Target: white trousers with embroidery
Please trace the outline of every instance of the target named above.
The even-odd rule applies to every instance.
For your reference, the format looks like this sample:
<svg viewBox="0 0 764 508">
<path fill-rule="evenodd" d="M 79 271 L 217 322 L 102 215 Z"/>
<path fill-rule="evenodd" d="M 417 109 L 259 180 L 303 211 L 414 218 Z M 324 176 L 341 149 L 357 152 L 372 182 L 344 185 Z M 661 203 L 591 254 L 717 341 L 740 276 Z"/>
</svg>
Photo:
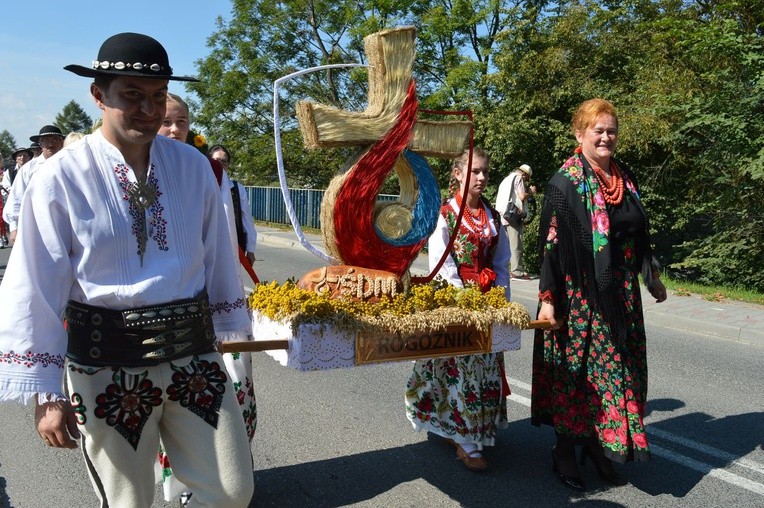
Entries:
<svg viewBox="0 0 764 508">
<path fill-rule="evenodd" d="M 104 506 L 115 507 L 151 506 L 154 496 L 154 464 L 160 439 L 173 459 L 174 474 L 195 493 L 188 506 L 247 507 L 253 494 L 252 458 L 247 435 L 231 380 L 218 353 L 210 353 L 150 367 L 123 368 L 115 367 L 89 367 L 68 361 L 66 380 L 69 395 L 76 412 L 82 437 L 81 446 L 92 484 Z"/>
<path fill-rule="evenodd" d="M 251 353 L 227 353 L 223 355 L 226 370 L 231 378 L 244 422 L 250 443 L 255 435 L 257 421 L 257 412 L 256 401 L 252 379 L 252 364 Z M 173 474 L 172 466 L 175 462 L 170 460 L 169 455 L 161 445 L 155 465 L 155 481 L 161 483 L 165 501 L 171 501 L 184 492 L 192 492 L 192 489 L 179 480 L 177 476 Z"/>
</svg>

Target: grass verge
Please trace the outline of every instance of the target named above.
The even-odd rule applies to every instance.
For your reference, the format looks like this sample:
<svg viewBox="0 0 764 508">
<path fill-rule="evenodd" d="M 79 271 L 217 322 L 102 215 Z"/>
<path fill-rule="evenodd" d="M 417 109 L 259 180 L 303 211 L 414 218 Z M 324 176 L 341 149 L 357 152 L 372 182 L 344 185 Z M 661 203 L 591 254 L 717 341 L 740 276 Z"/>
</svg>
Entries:
<svg viewBox="0 0 764 508">
<path fill-rule="evenodd" d="M 691 294 L 696 294 L 709 301 L 723 301 L 726 299 L 756 304 L 764 306 L 764 294 L 752 291 L 740 289 L 715 286 L 707 286 L 682 280 L 675 280 L 665 275 L 661 279 L 669 292 L 675 296 L 687 296 Z"/>
</svg>

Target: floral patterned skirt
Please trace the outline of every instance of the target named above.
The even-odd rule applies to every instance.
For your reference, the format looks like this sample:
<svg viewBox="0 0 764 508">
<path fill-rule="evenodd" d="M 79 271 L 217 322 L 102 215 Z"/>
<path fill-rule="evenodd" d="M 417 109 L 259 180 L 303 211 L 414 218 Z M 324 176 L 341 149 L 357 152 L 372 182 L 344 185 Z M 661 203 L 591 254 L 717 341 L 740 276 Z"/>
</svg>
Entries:
<svg viewBox="0 0 764 508">
<path fill-rule="evenodd" d="M 407 416 L 416 429 L 428 431 L 453 440 L 458 443 L 472 443 L 489 446 L 494 444 L 497 429 L 506 425 L 507 418 L 506 405 L 506 394 L 502 394 L 503 353 L 483 354 L 416 361 L 407 385 L 405 400 Z"/>
<path fill-rule="evenodd" d="M 628 270 L 615 270 L 615 276 L 621 289 L 621 300 L 626 312 L 626 332 L 621 340 L 614 334 L 598 309 L 591 307 L 579 288 L 575 288 L 568 278 L 567 291 L 570 309 L 560 329 L 550 331 L 536 330 L 534 345 L 532 397 L 531 413 L 533 425 L 548 424 L 553 426 L 556 433 L 577 440 L 594 437 L 599 440 L 607 457 L 621 463 L 630 460 L 648 460 L 650 455 L 643 422 L 647 391 L 646 341 L 640 293 L 636 273 Z"/>
</svg>

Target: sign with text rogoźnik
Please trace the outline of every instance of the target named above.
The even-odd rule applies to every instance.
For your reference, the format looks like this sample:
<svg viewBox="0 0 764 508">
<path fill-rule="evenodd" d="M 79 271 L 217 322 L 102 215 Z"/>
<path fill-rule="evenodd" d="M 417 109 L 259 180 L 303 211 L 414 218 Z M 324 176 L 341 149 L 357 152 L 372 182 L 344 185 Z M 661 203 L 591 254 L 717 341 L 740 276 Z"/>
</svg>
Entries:
<svg viewBox="0 0 764 508">
<path fill-rule="evenodd" d="M 491 329 L 481 332 L 473 327 L 458 325 L 448 326 L 443 330 L 410 334 L 393 334 L 385 335 L 361 333 L 357 336 L 355 360 L 357 365 L 412 359 L 410 360 L 488 353 L 492 351 L 491 334 Z"/>
</svg>

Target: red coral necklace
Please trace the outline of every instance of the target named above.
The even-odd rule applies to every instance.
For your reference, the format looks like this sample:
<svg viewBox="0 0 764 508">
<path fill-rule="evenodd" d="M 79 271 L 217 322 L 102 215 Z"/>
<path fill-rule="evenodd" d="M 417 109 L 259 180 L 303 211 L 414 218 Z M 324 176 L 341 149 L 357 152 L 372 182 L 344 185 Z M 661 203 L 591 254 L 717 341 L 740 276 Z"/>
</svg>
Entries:
<svg viewBox="0 0 764 508">
<path fill-rule="evenodd" d="M 610 177 L 599 167 L 592 163 L 591 164 L 598 182 L 605 201 L 608 204 L 615 206 L 620 205 L 623 199 L 624 183 L 623 177 L 616 163 L 611 158 L 610 165 Z"/>
<path fill-rule="evenodd" d="M 487 225 L 487 216 L 484 208 L 481 202 L 477 211 L 473 211 L 473 209 L 468 206 L 465 214 L 463 214 L 476 229 L 477 233 L 482 233 Z M 457 205 L 461 208 L 463 202 L 461 194 L 457 192 L 455 195 Z"/>
</svg>

